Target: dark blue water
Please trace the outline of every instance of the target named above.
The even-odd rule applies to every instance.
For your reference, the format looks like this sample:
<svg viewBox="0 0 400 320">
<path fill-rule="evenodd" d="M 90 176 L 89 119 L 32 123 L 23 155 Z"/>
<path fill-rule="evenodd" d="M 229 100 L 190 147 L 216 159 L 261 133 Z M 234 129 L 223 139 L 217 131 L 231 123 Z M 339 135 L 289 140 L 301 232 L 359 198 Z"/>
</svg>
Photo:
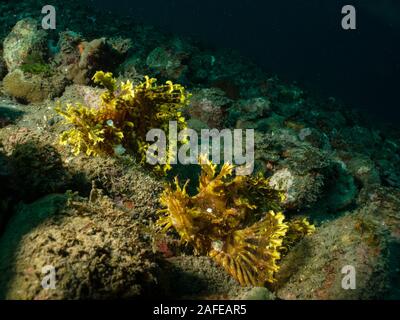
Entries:
<svg viewBox="0 0 400 320">
<path fill-rule="evenodd" d="M 193 36 L 212 46 L 234 48 L 253 60 L 267 71 L 274 73 L 287 80 L 294 80 L 326 96 L 334 96 L 341 99 L 350 106 L 359 108 L 382 119 L 400 123 L 400 104 L 398 94 L 400 84 L 400 1 L 386 0 L 353 0 L 349 1 L 315 0 L 255 0 L 251 1 L 221 0 L 173 0 L 136 1 L 132 0 L 93 0 L 94 4 L 108 10 L 130 15 L 133 19 L 157 26 L 168 32 Z M 357 31 L 344 31 L 341 27 L 341 7 L 346 4 L 353 4 L 357 10 Z"/>
</svg>

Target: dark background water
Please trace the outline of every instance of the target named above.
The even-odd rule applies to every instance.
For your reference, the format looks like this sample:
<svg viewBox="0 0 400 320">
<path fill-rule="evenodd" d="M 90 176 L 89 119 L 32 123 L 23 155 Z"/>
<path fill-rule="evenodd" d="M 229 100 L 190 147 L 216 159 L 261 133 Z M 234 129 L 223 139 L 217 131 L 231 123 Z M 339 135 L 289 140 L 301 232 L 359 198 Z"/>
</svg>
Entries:
<svg viewBox="0 0 400 320">
<path fill-rule="evenodd" d="M 294 80 L 327 96 L 335 96 L 352 106 L 359 108 L 384 120 L 389 120 L 393 123 L 400 123 L 400 0 L 336 0 L 255 0 L 251 1 L 221 0 L 155 0 L 147 1 L 125 0 L 92 0 L 95 6 L 129 15 L 136 20 L 157 26 L 166 31 L 195 37 L 212 46 L 234 48 L 253 60 L 267 71 L 275 73 L 287 80 Z M 341 28 L 341 7 L 347 4 L 353 4 L 357 10 L 357 31 L 346 31 Z"/>
</svg>

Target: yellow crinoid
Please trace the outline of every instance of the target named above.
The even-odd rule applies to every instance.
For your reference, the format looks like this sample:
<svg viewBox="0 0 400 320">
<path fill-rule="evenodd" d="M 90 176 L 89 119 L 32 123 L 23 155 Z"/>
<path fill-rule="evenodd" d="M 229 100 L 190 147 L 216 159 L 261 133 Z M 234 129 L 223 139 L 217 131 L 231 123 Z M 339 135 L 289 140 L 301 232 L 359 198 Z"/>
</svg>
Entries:
<svg viewBox="0 0 400 320">
<path fill-rule="evenodd" d="M 191 244 L 197 254 L 208 255 L 218 263 L 243 286 L 261 286 L 265 284 L 274 282 L 274 275 L 279 269 L 278 262 L 282 251 L 286 250 L 285 243 L 285 238 L 287 234 L 291 236 L 288 242 L 291 246 L 305 235 L 312 233 L 314 227 L 305 219 L 296 221 L 293 231 L 291 222 L 286 222 L 283 213 L 279 211 L 279 205 L 283 199 L 282 193 L 271 188 L 267 179 L 260 175 L 254 176 L 233 176 L 233 165 L 225 163 L 217 174 L 217 166 L 203 156 L 200 160 L 202 171 L 196 196 L 190 196 L 187 192 L 187 181 L 182 188 L 176 177 L 174 187 L 167 186 L 162 195 L 160 201 L 164 209 L 160 211 L 161 216 L 156 224 L 165 232 L 172 228 L 176 230 L 183 242 Z"/>
</svg>

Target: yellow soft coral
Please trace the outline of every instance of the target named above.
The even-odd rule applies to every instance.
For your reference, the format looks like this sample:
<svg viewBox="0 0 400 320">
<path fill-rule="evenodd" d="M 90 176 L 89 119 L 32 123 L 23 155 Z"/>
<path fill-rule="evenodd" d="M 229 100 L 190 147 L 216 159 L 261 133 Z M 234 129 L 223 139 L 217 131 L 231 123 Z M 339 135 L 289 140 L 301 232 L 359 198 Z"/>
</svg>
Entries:
<svg viewBox="0 0 400 320">
<path fill-rule="evenodd" d="M 285 237 L 292 225 L 284 222 L 285 216 L 279 211 L 279 204 L 282 200 L 282 194 L 269 187 L 268 180 L 261 176 L 232 176 L 233 166 L 229 164 L 224 164 L 218 174 L 216 166 L 202 156 L 200 160 L 202 171 L 199 181 L 198 193 L 194 196 L 190 196 L 186 191 L 187 183 L 181 187 L 176 177 L 174 187 L 168 186 L 163 193 L 160 200 L 165 209 L 160 211 L 161 216 L 157 223 L 165 233 L 171 228 L 175 229 L 183 242 L 191 244 L 197 253 L 210 256 L 243 285 L 260 286 L 267 282 L 274 283 L 274 274 L 278 271 L 279 267 L 277 263 L 284 248 Z M 293 224 L 297 242 L 302 237 L 298 234 L 303 230 L 298 224 Z M 293 244 L 294 235 L 289 243 Z"/>
<path fill-rule="evenodd" d="M 65 109 L 59 106 L 55 109 L 64 117 L 67 124 L 71 124 L 72 128 L 64 132 L 61 137 L 61 143 L 70 145 L 74 154 L 84 153 L 95 156 L 105 154 L 110 155 L 123 153 L 127 150 L 132 150 L 138 154 L 142 163 L 146 162 L 146 152 L 150 144 L 146 140 L 146 135 L 149 130 L 154 128 L 161 129 L 168 135 L 170 121 L 176 121 L 178 131 L 186 128 L 186 121 L 181 112 L 182 107 L 188 104 L 189 95 L 182 86 L 168 81 L 163 85 L 157 85 L 156 80 L 146 76 L 145 81 L 134 87 L 130 81 L 118 83 L 111 73 L 100 71 L 93 76 L 93 81 L 107 89 L 101 96 L 101 106 L 87 106 L 80 104 L 68 104 Z M 173 150 L 169 150 L 166 165 L 159 165 L 155 167 L 156 172 L 164 173 L 171 168 Z"/>
</svg>

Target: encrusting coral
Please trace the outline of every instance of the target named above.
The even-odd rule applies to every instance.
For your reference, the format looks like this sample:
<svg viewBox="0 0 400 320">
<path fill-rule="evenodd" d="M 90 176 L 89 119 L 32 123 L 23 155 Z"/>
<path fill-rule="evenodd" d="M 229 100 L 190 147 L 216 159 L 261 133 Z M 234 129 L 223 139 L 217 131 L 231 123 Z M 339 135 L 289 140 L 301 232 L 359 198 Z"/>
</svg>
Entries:
<svg viewBox="0 0 400 320">
<path fill-rule="evenodd" d="M 68 104 L 65 109 L 59 106 L 55 109 L 65 118 L 67 124 L 71 124 L 74 126 L 61 135 L 61 144 L 70 144 L 75 155 L 84 152 L 87 156 L 124 154 L 126 150 L 134 151 L 139 154 L 142 163 L 146 162 L 146 151 L 150 145 L 146 140 L 146 135 L 149 130 L 155 128 L 163 130 L 168 135 L 170 121 L 176 121 L 178 131 L 186 128 L 186 121 L 181 112 L 181 108 L 187 105 L 190 95 L 186 93 L 183 86 L 168 81 L 163 85 L 157 85 L 154 78 L 145 77 L 145 81 L 134 87 L 130 81 L 118 83 L 111 73 L 105 73 L 99 70 L 93 77 L 94 82 L 103 86 L 106 90 L 101 96 L 101 103 L 97 106 L 87 106 L 80 104 Z M 173 150 L 169 150 L 165 165 L 158 165 L 154 167 L 156 172 L 167 172 L 171 167 Z"/>
<path fill-rule="evenodd" d="M 221 265 L 243 286 L 262 286 L 266 283 L 274 283 L 274 275 L 279 269 L 278 262 L 282 253 L 304 236 L 313 233 L 314 227 L 305 219 L 296 219 L 291 222 L 284 222 L 285 217 L 279 210 L 279 205 L 284 197 L 281 192 L 274 190 L 270 187 L 267 179 L 260 175 L 256 176 L 232 176 L 233 166 L 225 162 L 218 174 L 216 170 L 217 166 L 208 160 L 205 156 L 201 156 L 199 160 L 202 170 L 199 182 L 198 193 L 194 196 L 190 196 L 186 190 L 188 182 L 181 188 L 178 179 L 175 177 L 175 188 L 168 186 L 162 194 L 160 201 L 165 209 L 159 211 L 162 215 L 156 223 L 165 232 L 172 228 L 176 230 L 183 242 L 192 245 L 197 254 L 208 255 Z"/>
</svg>

